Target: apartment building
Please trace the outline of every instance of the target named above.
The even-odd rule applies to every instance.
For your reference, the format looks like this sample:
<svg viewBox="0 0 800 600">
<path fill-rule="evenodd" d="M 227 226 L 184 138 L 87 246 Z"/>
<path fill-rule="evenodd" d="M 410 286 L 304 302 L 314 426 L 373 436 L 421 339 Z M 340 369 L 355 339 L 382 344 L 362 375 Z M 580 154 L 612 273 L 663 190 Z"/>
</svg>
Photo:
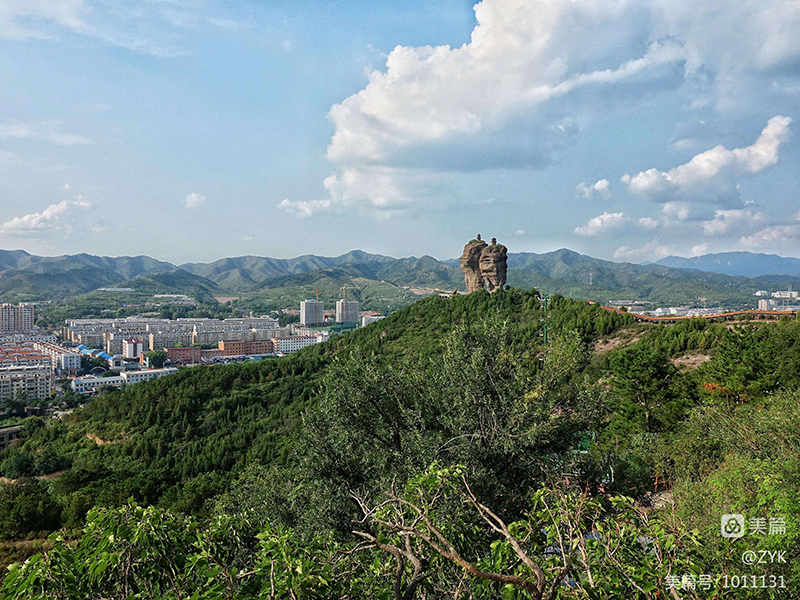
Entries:
<svg viewBox="0 0 800 600">
<path fill-rule="evenodd" d="M 293 336 L 285 338 L 274 338 L 272 341 L 274 352 L 282 354 L 288 354 L 296 351 L 302 348 L 324 341 L 323 336 Z"/>
<path fill-rule="evenodd" d="M 261 327 L 255 328 L 246 324 L 234 323 L 228 323 L 226 319 L 224 323 L 219 321 L 215 324 L 207 324 L 195 326 L 192 338 L 192 343 L 217 343 L 221 341 L 252 341 L 269 340 L 275 337 L 285 337 L 289 335 L 287 328 L 271 327 Z"/>
<path fill-rule="evenodd" d="M 324 302 L 317 300 L 310 300 L 301 301 L 300 306 L 300 321 L 301 325 L 320 325 L 324 324 Z"/>
<path fill-rule="evenodd" d="M 218 324 L 210 325 L 195 326 L 192 339 L 192 343 L 217 343 L 224 340 L 235 341 L 246 341 L 252 339 L 252 329 L 248 327 L 235 325 L 233 326 L 223 324 L 218 321 Z"/>
<path fill-rule="evenodd" d="M 23 426 L 15 425 L 16 426 L 0 427 L 0 450 L 4 449 L 10 445 L 15 439 L 18 439 Z"/>
<path fill-rule="evenodd" d="M 192 331 L 170 330 L 166 331 L 162 330 L 157 332 L 149 334 L 147 347 L 151 350 L 157 350 L 165 348 L 175 347 L 180 345 L 187 346 L 191 346 L 193 337 Z"/>
<path fill-rule="evenodd" d="M 16 365 L 0 366 L 0 400 L 13 399 L 19 391 L 24 391 L 30 399 L 48 398 L 53 388 L 53 376 L 48 359 L 47 364 L 39 365 Z"/>
<path fill-rule="evenodd" d="M 143 352 L 143 342 L 139 339 L 133 338 L 131 339 L 124 339 L 122 345 L 122 356 L 126 359 L 138 359 Z"/>
<path fill-rule="evenodd" d="M 21 345 L 17 344 L 4 344 L 0 346 L 0 366 L 34 366 L 51 368 L 51 359 L 28 344 Z"/>
<path fill-rule="evenodd" d="M 124 340 L 134 338 L 143 341 L 146 349 L 153 350 L 197 343 L 217 343 L 221 341 L 265 341 L 277 337 L 287 337 L 288 330 L 279 327 L 278 320 L 268 317 L 224 319 L 203 319 L 193 318 L 172 320 L 164 319 L 149 319 L 138 317 L 129 317 L 122 319 L 69 319 L 61 330 L 64 339 L 90 347 L 103 348 L 110 354 L 124 354 Z"/>
<path fill-rule="evenodd" d="M 26 333 L 8 333 L 4 335 L 0 334 L 0 344 L 7 343 L 11 343 L 22 344 L 32 342 L 44 342 L 57 343 L 57 337 L 52 334 L 47 334 L 38 330 L 34 330 Z"/>
<path fill-rule="evenodd" d="M 76 375 L 81 368 L 81 356 L 79 352 L 73 349 L 64 347 L 54 343 L 42 342 L 34 342 L 32 345 L 33 349 L 50 358 L 52 369 L 59 375 Z"/>
<path fill-rule="evenodd" d="M 270 340 L 273 338 L 279 338 L 288 337 L 291 335 L 289 327 L 278 327 L 274 328 L 267 328 L 263 329 L 254 327 L 252 340 L 255 341 Z"/>
<path fill-rule="evenodd" d="M 202 355 L 200 346 L 187 346 L 185 347 L 169 347 L 165 348 L 167 355 L 167 360 L 174 364 L 186 365 L 187 364 L 196 364 L 200 362 Z"/>
<path fill-rule="evenodd" d="M 168 368 L 123 372 L 117 376 L 101 377 L 89 376 L 72 380 L 71 385 L 72 389 L 77 392 L 92 392 L 105 385 L 118 386 L 125 384 L 131 385 L 160 378 L 177 372 L 176 368 Z"/>
<path fill-rule="evenodd" d="M 177 369 L 173 367 L 164 367 L 166 368 L 132 371 L 122 372 L 121 376 L 127 384 L 135 384 L 156 379 L 177 373 Z"/>
<path fill-rule="evenodd" d="M 30 303 L 21 303 L 16 305 L 8 303 L 2 303 L 0 306 L 0 332 L 5 332 L 26 331 L 34 329 L 35 314 L 34 313 L 34 305 Z"/>
<path fill-rule="evenodd" d="M 261 341 L 219 341 L 219 347 L 223 357 L 228 356 L 240 356 L 252 354 L 268 354 L 273 352 L 273 345 L 271 340 L 263 340 Z"/>
<path fill-rule="evenodd" d="M 336 323 L 357 323 L 359 319 L 359 305 L 358 301 L 341 299 L 336 302 Z"/>
</svg>

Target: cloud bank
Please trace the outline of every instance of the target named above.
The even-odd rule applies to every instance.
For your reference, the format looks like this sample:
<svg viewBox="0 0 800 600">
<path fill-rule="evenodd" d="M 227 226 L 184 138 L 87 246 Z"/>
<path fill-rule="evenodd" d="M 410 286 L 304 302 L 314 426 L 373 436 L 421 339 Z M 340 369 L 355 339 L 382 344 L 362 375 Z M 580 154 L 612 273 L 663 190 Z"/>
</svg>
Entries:
<svg viewBox="0 0 800 600">
<path fill-rule="evenodd" d="M 637 3 L 608 0 L 485 0 L 474 7 L 477 23 L 468 42 L 455 49 L 449 46 L 397 47 L 389 53 L 384 70 L 371 70 L 367 87 L 331 108 L 329 117 L 335 128 L 326 156 L 336 167 L 337 191 L 324 200 L 281 202 L 281 207 L 305 216 L 320 210 L 357 206 L 361 210 L 390 210 L 419 202 L 402 179 L 392 183 L 395 189 L 363 194 L 349 190 L 349 182 L 364 178 L 370 168 L 418 170 L 433 173 L 475 171 L 494 168 L 537 168 L 548 164 L 576 140 L 588 119 L 621 103 L 629 103 L 662 90 L 685 95 L 693 106 L 725 106 L 750 102 L 772 81 L 787 81 L 800 53 L 800 4 L 778 0 L 735 4 L 714 0 L 699 4 L 682 0 L 653 0 Z M 650 194 L 687 189 L 691 177 L 702 177 L 706 168 L 724 172 L 733 163 L 739 171 L 757 172 L 771 162 L 769 144 L 776 151 L 788 122 L 776 121 L 750 152 L 716 148 L 676 173 L 652 170 L 633 177 L 632 191 Z M 585 195 L 609 193 L 603 189 L 586 186 Z M 729 179 L 711 176 L 716 188 Z"/>
</svg>

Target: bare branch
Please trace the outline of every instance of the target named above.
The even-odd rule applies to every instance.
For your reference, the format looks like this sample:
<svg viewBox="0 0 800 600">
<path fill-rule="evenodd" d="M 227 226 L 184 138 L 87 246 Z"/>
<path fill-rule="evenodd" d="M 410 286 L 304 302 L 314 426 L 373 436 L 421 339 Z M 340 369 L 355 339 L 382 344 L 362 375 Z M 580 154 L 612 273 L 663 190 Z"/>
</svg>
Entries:
<svg viewBox="0 0 800 600">
<path fill-rule="evenodd" d="M 512 547 L 515 553 L 531 571 L 536 576 L 536 587 L 540 597 L 544 591 L 546 584 L 546 578 L 544 572 L 539 565 L 533 562 L 527 554 L 522 548 L 518 540 L 510 534 L 504 521 L 487 507 L 478 501 L 467 482 L 465 477 L 462 476 L 462 480 L 467 491 L 465 494 L 459 490 L 462 494 L 478 511 L 483 520 L 495 531 L 501 534 Z"/>
<path fill-rule="evenodd" d="M 375 508 L 371 509 L 360 502 L 365 515 L 364 521 L 369 520 L 385 527 L 390 531 L 406 537 L 406 551 L 402 550 L 396 546 L 381 543 L 371 534 L 355 531 L 353 533 L 365 539 L 376 547 L 393 555 L 398 562 L 395 581 L 395 598 L 400 599 L 397 577 L 402 575 L 401 560 L 407 558 L 414 567 L 414 573 L 402 600 L 410 600 L 413 594 L 413 590 L 424 577 L 421 573 L 421 564 L 415 564 L 414 560 L 418 560 L 411 551 L 410 538 L 413 537 L 424 542 L 444 558 L 458 565 L 465 571 L 475 577 L 522 588 L 535 600 L 541 600 L 546 584 L 545 575 L 541 568 L 530 559 L 521 547 L 518 540 L 511 536 L 504 522 L 485 506 L 479 503 L 470 490 L 468 495 L 462 493 L 477 509 L 486 522 L 509 542 L 517 555 L 535 575 L 535 582 L 520 576 L 484 571 L 462 557 L 453 544 L 433 523 L 426 509 L 391 492 L 386 500 Z M 376 513 L 379 507 L 390 504 L 409 510 L 414 515 L 413 526 L 406 525 L 404 516 L 400 510 L 396 521 L 392 522 L 377 518 Z M 441 490 L 437 490 L 435 499 L 441 496 Z"/>
</svg>

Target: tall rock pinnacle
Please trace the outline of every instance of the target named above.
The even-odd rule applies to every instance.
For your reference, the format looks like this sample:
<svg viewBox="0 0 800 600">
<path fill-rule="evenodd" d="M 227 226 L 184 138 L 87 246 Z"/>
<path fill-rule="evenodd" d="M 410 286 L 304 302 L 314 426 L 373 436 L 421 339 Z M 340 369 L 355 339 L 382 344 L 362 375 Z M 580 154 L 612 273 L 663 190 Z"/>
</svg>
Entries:
<svg viewBox="0 0 800 600">
<path fill-rule="evenodd" d="M 478 290 L 486 289 L 491 292 L 503 289 L 506 282 L 507 268 L 507 249 L 504 245 L 500 244 L 493 237 L 491 245 L 482 240 L 479 233 L 475 239 L 470 241 L 465 247 L 459 262 L 461 267 L 465 274 L 467 293 L 471 293 Z"/>
</svg>

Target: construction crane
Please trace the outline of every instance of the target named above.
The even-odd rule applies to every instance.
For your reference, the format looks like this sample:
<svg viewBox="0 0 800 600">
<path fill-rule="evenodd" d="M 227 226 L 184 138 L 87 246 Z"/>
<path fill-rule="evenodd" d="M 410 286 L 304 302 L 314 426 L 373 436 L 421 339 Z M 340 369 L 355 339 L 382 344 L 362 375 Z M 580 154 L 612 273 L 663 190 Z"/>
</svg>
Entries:
<svg viewBox="0 0 800 600">
<path fill-rule="evenodd" d="M 343 299 L 346 300 L 346 292 L 347 286 L 345 285 L 341 287 L 341 288 L 343 292 Z"/>
<path fill-rule="evenodd" d="M 318 288 L 315 290 L 316 296 L 316 301 L 319 302 L 320 296 L 320 291 Z"/>
</svg>

